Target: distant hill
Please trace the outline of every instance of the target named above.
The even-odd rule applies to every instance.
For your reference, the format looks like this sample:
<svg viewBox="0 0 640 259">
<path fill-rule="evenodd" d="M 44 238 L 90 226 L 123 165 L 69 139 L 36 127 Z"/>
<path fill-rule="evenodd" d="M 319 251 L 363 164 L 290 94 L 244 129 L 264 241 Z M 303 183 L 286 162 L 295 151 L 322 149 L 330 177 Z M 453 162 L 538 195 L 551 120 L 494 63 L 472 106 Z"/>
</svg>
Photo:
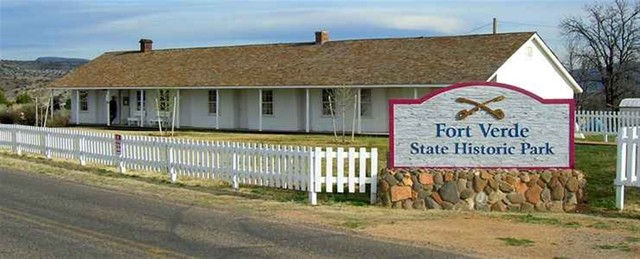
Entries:
<svg viewBox="0 0 640 259">
<path fill-rule="evenodd" d="M 32 61 L 0 60 L 0 89 L 4 90 L 6 96 L 11 99 L 23 91 L 30 91 L 43 88 L 51 81 L 61 77 L 73 69 L 88 62 L 90 60 L 73 58 L 51 57 L 41 57 Z"/>
</svg>

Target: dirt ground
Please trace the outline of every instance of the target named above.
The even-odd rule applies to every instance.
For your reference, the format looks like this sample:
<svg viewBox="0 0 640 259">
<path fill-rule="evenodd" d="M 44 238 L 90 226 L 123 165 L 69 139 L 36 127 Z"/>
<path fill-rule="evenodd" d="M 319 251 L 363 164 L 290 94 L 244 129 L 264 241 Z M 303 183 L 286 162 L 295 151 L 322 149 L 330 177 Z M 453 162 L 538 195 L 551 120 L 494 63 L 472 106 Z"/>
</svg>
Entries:
<svg viewBox="0 0 640 259">
<path fill-rule="evenodd" d="M 428 246 L 443 250 L 454 251 L 475 257 L 490 258 L 502 257 L 509 258 L 640 258 L 640 220 L 609 218 L 581 214 L 521 213 L 504 213 L 397 210 L 368 206 L 353 206 L 339 203 L 311 206 L 297 202 L 279 202 L 260 199 L 251 199 L 219 191 L 209 191 L 215 187 L 190 186 L 184 183 L 173 185 L 167 184 L 165 180 L 158 181 L 153 176 L 131 173 L 124 176 L 104 170 L 85 170 L 36 159 L 27 160 L 0 154 L 0 168 L 4 168 L 42 174 L 81 183 L 138 195 L 146 195 L 169 201 L 219 209 L 245 216 L 259 217 L 287 224 L 305 224 L 311 227 L 330 229 L 387 241 L 420 246 Z"/>
</svg>

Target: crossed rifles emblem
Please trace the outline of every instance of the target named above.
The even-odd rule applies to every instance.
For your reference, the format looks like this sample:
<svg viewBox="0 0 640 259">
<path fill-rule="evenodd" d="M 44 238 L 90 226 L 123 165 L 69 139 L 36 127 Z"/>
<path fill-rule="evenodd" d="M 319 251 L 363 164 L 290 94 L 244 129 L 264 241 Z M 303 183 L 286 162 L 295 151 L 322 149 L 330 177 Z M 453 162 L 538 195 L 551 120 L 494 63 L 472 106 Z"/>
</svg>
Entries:
<svg viewBox="0 0 640 259">
<path fill-rule="evenodd" d="M 473 100 L 462 97 L 457 98 L 455 101 L 459 103 L 464 103 L 474 105 L 474 107 L 468 110 L 464 109 L 459 111 L 456 115 L 457 120 L 464 120 L 464 119 L 480 110 L 483 110 L 498 120 L 504 119 L 505 113 L 500 109 L 492 109 L 486 105 L 488 104 L 498 102 L 504 100 L 505 96 L 501 95 L 489 100 L 481 103 Z"/>
</svg>

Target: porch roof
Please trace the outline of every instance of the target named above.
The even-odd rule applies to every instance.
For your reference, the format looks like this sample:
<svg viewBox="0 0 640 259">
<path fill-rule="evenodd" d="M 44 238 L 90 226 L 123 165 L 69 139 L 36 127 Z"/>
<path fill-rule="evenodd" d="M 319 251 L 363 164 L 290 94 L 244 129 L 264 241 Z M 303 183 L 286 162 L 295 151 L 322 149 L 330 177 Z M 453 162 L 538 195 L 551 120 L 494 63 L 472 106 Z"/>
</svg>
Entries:
<svg viewBox="0 0 640 259">
<path fill-rule="evenodd" d="M 443 37 L 430 37 L 329 41 L 322 44 L 306 43 L 275 44 L 155 50 L 145 52 L 133 51 L 107 52 L 52 83 L 50 88 L 125 88 L 148 87 L 168 88 L 175 87 L 249 87 L 254 86 L 275 87 L 279 86 L 392 85 L 424 85 L 447 84 L 463 81 L 485 81 L 521 46 L 536 33 L 531 32 Z"/>
</svg>

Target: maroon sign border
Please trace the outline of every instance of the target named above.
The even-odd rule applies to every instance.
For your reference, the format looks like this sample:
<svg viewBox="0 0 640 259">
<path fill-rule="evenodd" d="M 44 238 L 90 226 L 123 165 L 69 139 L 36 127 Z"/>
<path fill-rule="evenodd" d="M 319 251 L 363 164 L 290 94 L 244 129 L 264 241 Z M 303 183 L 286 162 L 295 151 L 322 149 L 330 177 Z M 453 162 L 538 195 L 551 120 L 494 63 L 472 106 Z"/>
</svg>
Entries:
<svg viewBox="0 0 640 259">
<path fill-rule="evenodd" d="M 388 167 L 393 168 L 408 168 L 406 167 L 396 167 L 395 162 L 394 152 L 395 147 L 394 142 L 395 130 L 394 117 L 394 105 L 401 104 L 420 104 L 440 94 L 456 89 L 474 86 L 482 86 L 503 88 L 518 92 L 528 96 L 536 100 L 542 104 L 568 104 L 569 106 L 569 161 L 569 165 L 562 167 L 553 166 L 535 167 L 475 167 L 488 169 L 495 168 L 513 168 L 531 170 L 549 168 L 558 168 L 573 169 L 575 161 L 575 146 L 574 142 L 575 122 L 575 103 L 573 99 L 545 99 L 531 92 L 515 86 L 501 83 L 491 82 L 462 82 L 443 88 L 431 92 L 418 99 L 390 99 L 388 108 L 389 116 L 389 148 Z M 462 168 L 454 166 L 434 166 L 429 168 Z"/>
</svg>

